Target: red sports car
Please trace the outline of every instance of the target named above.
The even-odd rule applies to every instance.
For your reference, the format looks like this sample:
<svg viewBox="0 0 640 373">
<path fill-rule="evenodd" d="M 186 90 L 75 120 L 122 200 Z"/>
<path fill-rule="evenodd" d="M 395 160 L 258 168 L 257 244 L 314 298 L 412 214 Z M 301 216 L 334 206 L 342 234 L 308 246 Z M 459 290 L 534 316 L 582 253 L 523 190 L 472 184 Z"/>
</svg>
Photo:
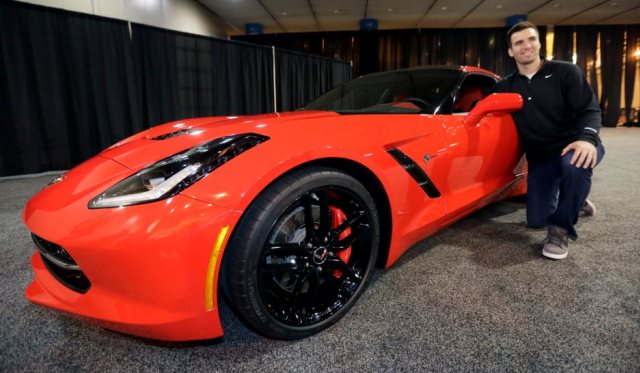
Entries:
<svg viewBox="0 0 640 373">
<path fill-rule="evenodd" d="M 325 329 L 343 316 L 361 295 L 375 264 L 388 268 L 414 243 L 491 202 L 524 191 L 524 163 L 510 112 L 521 109 L 522 99 L 518 94 L 488 94 L 499 76 L 473 67 L 427 67 L 374 74 L 354 79 L 323 95 L 300 111 L 253 116 L 197 118 L 163 124 L 127 138 L 59 177 L 30 200 L 23 213 L 37 249 L 31 260 L 35 278 L 25 292 L 31 302 L 65 311 L 114 330 L 161 340 L 189 340 L 215 338 L 224 335 L 218 312 L 219 289 L 224 293 L 235 312 L 259 333 L 273 338 L 290 339 L 305 337 Z"/>
</svg>

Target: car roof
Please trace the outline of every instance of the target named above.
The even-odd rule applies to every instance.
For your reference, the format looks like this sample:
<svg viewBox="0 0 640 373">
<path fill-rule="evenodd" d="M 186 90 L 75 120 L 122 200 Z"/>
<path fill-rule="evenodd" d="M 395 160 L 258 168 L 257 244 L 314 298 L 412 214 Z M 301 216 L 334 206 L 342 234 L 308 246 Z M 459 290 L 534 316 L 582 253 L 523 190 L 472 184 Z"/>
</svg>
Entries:
<svg viewBox="0 0 640 373">
<path fill-rule="evenodd" d="M 374 75 L 405 71 L 409 72 L 427 70 L 453 70 L 458 71 L 462 73 L 479 73 L 491 76 L 497 78 L 500 76 L 488 70 L 474 66 L 458 65 L 423 65 L 425 66 L 420 66 L 402 69 L 393 70 L 368 74 L 361 76 L 374 76 Z"/>
</svg>

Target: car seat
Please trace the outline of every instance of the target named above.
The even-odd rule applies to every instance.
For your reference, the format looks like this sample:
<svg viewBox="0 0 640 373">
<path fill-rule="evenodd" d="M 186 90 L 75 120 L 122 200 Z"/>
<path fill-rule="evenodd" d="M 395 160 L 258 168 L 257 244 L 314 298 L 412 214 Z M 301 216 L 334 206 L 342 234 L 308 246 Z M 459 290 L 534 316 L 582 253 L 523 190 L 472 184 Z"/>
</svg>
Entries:
<svg viewBox="0 0 640 373">
<path fill-rule="evenodd" d="M 467 86 L 460 89 L 459 99 L 454 106 L 453 112 L 469 112 L 475 105 L 479 101 L 484 98 L 485 95 L 482 87 L 476 86 Z"/>
</svg>

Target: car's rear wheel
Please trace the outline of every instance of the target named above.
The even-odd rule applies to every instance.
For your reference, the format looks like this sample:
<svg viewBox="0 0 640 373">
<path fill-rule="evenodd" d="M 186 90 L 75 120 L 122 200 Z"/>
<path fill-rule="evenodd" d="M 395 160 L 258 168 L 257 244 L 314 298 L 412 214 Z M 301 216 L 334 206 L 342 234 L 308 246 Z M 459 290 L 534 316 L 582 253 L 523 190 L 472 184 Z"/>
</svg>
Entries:
<svg viewBox="0 0 640 373">
<path fill-rule="evenodd" d="M 363 185 L 352 177 L 334 169 L 316 167 L 304 169 L 286 176 L 267 188 L 248 209 L 235 230 L 225 254 L 221 282 L 224 291 L 234 307 L 249 324 L 262 334 L 273 338 L 286 339 L 302 338 L 316 333 L 334 323 L 345 314 L 362 292 L 374 266 L 379 244 L 379 223 L 375 203 Z"/>
</svg>

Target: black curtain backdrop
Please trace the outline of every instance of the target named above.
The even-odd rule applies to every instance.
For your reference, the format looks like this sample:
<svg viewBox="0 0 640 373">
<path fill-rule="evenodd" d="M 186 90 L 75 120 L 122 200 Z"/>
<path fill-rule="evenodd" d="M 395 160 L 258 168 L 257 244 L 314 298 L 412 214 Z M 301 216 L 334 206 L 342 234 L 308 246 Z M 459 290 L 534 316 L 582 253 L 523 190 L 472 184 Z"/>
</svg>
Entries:
<svg viewBox="0 0 640 373">
<path fill-rule="evenodd" d="M 627 41 L 625 67 L 625 104 L 624 102 L 626 123 L 630 126 L 634 118 L 632 116 L 633 110 L 632 105 L 634 96 L 640 95 L 640 92 L 634 91 L 635 83 L 636 62 L 638 58 L 634 54 L 635 50 L 640 50 L 640 25 L 628 25 L 626 28 Z M 640 118 L 635 120 L 640 121 Z M 638 121 L 636 125 L 640 124 Z"/>
<path fill-rule="evenodd" d="M 113 143 L 145 128 L 172 120 L 195 116 L 256 114 L 274 111 L 273 96 L 273 50 L 269 47 L 204 37 L 133 24 L 121 21 L 18 2 L 0 1 L 0 100 L 2 111 L 0 118 L 0 176 L 68 169 L 87 159 Z M 299 55 L 289 62 L 291 70 L 297 74 L 311 64 L 320 73 L 312 74 L 303 86 L 290 86 L 288 70 L 279 75 L 288 86 L 279 92 L 292 96 L 280 99 L 292 108 L 308 101 L 312 94 L 319 94 L 350 77 L 349 63 L 323 58 Z M 321 42 L 341 51 L 347 46 Z"/>
<path fill-rule="evenodd" d="M 145 123 L 157 124 L 176 119 L 202 116 L 254 114 L 274 111 L 273 102 L 273 73 L 271 48 L 199 36 L 140 25 L 132 25 L 133 41 L 139 68 L 144 102 Z"/>
<path fill-rule="evenodd" d="M 142 109 L 145 123 L 156 124 L 179 118 L 178 80 L 177 39 L 168 31 L 135 26 L 135 34 L 132 38 L 136 44 L 143 46 L 134 51 L 136 59 L 140 93 L 142 100 Z"/>
<path fill-rule="evenodd" d="M 93 155 L 99 150 L 128 135 L 143 128 L 139 98 L 136 90 L 134 60 L 131 52 L 129 32 L 126 22 L 117 21 L 10 2 L 0 2 L 0 100 L 2 108 L 0 146 L 0 176 L 5 175 L 65 169 Z"/>
<path fill-rule="evenodd" d="M 600 100 L 600 104 L 603 111 L 603 126 L 615 127 L 621 114 L 620 108 L 623 54 L 624 50 L 624 26 L 600 26 L 601 54 L 601 58 L 602 62 L 601 66 L 602 88 L 602 92 Z"/>
<path fill-rule="evenodd" d="M 553 57 L 556 60 L 567 61 L 571 62 L 573 54 L 573 33 L 575 30 L 575 26 L 555 26 L 554 29 Z"/>
<path fill-rule="evenodd" d="M 248 35 L 233 36 L 232 39 L 324 56 L 352 62 L 354 76 L 375 72 L 427 65 L 468 65 L 482 67 L 505 76 L 515 70 L 515 65 L 506 50 L 506 36 L 507 28 L 493 28 L 491 29 L 424 29 L 307 33 Z M 543 51 L 546 47 L 546 27 L 542 26 L 539 30 Z"/>
<path fill-rule="evenodd" d="M 312 57 L 291 51 L 276 49 L 276 67 L 277 111 L 290 111 L 298 109 L 304 106 L 312 100 L 338 84 L 351 78 L 351 69 L 349 65 L 344 63 L 322 57 Z"/>
<path fill-rule="evenodd" d="M 577 59 L 576 63 L 588 77 L 593 90 L 597 94 L 598 90 L 597 73 L 596 65 L 597 55 L 596 57 L 597 47 L 598 31 L 591 26 L 576 26 L 575 30 L 576 34 L 576 41 Z"/>
<path fill-rule="evenodd" d="M 421 35 L 410 30 L 396 30 L 398 31 L 383 33 L 378 39 L 378 57 L 380 71 L 385 71 L 398 69 L 418 66 L 422 64 L 425 52 L 422 44 Z"/>
<path fill-rule="evenodd" d="M 359 70 L 360 74 L 368 74 L 380 71 L 380 66 L 378 58 L 378 43 L 379 33 L 376 29 L 372 31 L 360 31 L 358 34 L 360 49 L 360 63 Z"/>
<path fill-rule="evenodd" d="M 442 33 L 438 33 L 438 40 L 436 45 L 431 47 L 437 47 L 438 51 L 438 64 L 443 65 L 455 65 L 466 64 L 465 54 L 469 47 L 469 44 L 467 38 L 468 33 L 467 30 L 459 29 L 455 29 Z"/>
<path fill-rule="evenodd" d="M 236 35 L 231 38 L 235 41 L 242 41 L 260 45 L 271 46 L 282 49 L 321 56 L 346 61 L 351 61 L 353 74 L 355 76 L 361 75 L 360 71 L 361 59 L 360 53 L 363 48 L 361 45 L 361 36 L 359 32 L 345 31 L 347 32 L 309 33 L 264 34 L 260 35 Z"/>
</svg>

